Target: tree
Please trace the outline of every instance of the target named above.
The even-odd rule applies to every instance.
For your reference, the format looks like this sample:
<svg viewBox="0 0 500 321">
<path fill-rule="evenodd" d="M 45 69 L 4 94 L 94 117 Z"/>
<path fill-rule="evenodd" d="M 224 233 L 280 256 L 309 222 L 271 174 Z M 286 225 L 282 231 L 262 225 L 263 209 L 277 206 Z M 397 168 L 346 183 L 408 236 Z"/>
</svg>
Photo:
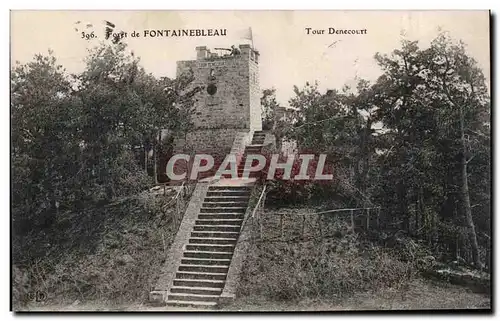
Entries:
<svg viewBox="0 0 500 321">
<path fill-rule="evenodd" d="M 276 90 L 273 88 L 269 89 L 264 89 L 262 93 L 261 101 L 262 111 L 262 126 L 264 130 L 273 129 L 277 121 L 276 116 L 277 109 L 279 106 L 276 100 L 276 95 L 275 97 Z"/>
<path fill-rule="evenodd" d="M 440 100 L 453 118 L 449 120 L 449 124 L 456 124 L 457 117 L 459 125 L 454 138 L 460 141 L 460 147 L 457 152 L 460 160 L 461 186 L 461 196 L 464 209 L 464 215 L 468 230 L 469 239 L 472 249 L 473 262 L 477 268 L 481 266 L 477 236 L 472 213 L 468 177 L 468 164 L 474 156 L 468 139 L 470 131 L 475 132 L 484 130 L 482 122 L 487 119 L 489 103 L 484 75 L 474 59 L 468 56 L 463 42 L 454 43 L 446 34 L 442 33 L 435 39 L 427 52 L 430 57 L 428 65 L 429 75 L 429 80 L 432 89 L 436 91 Z"/>
<path fill-rule="evenodd" d="M 392 56 L 380 55 L 375 56 L 384 72 L 376 83 L 381 86 L 385 86 L 385 103 L 380 104 L 379 118 L 388 131 L 386 135 L 392 142 L 392 146 L 383 159 L 387 164 L 384 181 L 390 181 L 392 186 L 386 186 L 380 191 L 381 199 L 390 200 L 390 190 L 396 193 L 399 214 L 403 213 L 404 229 L 410 230 L 410 211 L 415 213 L 414 226 L 420 226 L 414 231 L 427 230 L 430 242 L 436 245 L 438 237 L 449 238 L 445 231 L 452 224 L 461 225 L 460 220 L 452 213 L 457 211 L 456 202 L 461 201 L 463 215 L 472 252 L 472 263 L 479 267 L 479 248 L 471 209 L 470 190 L 468 185 L 473 148 L 481 155 L 471 171 L 476 172 L 478 166 L 486 167 L 489 163 L 488 156 L 484 152 L 488 135 L 488 97 L 483 75 L 473 59 L 468 56 L 463 43 L 455 43 L 444 34 L 440 34 L 432 43 L 430 48 L 423 50 L 418 47 L 417 42 L 404 41 L 402 48 L 394 51 Z M 483 185 L 475 187 L 483 190 L 487 186 L 484 174 L 480 174 Z M 472 134 L 485 140 L 467 139 Z M 480 193 L 483 202 L 489 202 L 484 193 Z"/>
<path fill-rule="evenodd" d="M 48 224 L 52 221 L 61 198 L 70 194 L 69 187 L 72 182 L 72 176 L 67 174 L 73 169 L 73 153 L 78 149 L 77 126 L 77 121 L 80 108 L 71 95 L 71 84 L 69 76 L 61 65 L 57 64 L 56 59 L 50 50 L 48 56 L 36 55 L 33 61 L 23 65 L 18 63 L 11 72 L 11 98 L 12 144 L 11 152 L 12 162 L 12 193 L 14 226 L 24 229 L 31 224 Z"/>
<path fill-rule="evenodd" d="M 127 46 L 121 43 L 111 46 L 103 46 L 93 49 L 87 61 L 87 70 L 79 76 L 79 81 L 82 85 L 79 89 L 79 95 L 86 105 L 95 106 L 86 110 L 90 125 L 87 131 L 89 143 L 99 141 L 97 148 L 104 149 L 110 153 L 109 144 L 112 140 L 116 145 L 116 152 L 141 145 L 145 156 L 145 166 L 147 166 L 147 155 L 149 151 L 153 151 L 153 183 L 158 183 L 157 162 L 162 129 L 171 134 L 187 130 L 190 120 L 193 94 L 200 89 L 184 90 L 193 79 L 187 75 L 182 75 L 178 79 L 156 78 L 139 66 L 140 60 L 127 50 Z M 98 133 L 98 137 L 93 137 L 93 133 Z M 91 155 L 97 155 L 95 150 Z M 100 177 L 106 174 L 101 172 Z"/>
<path fill-rule="evenodd" d="M 173 133 L 189 129 L 193 91 L 185 89 L 190 80 L 184 77 L 177 79 L 157 79 L 140 67 L 139 61 L 132 52 L 128 52 L 126 45 L 125 44 L 103 45 L 90 50 L 84 72 L 74 75 L 67 74 L 52 55 L 37 55 L 33 61 L 24 65 L 16 64 L 11 73 L 11 82 L 13 199 L 13 215 L 16 230 L 50 227 L 59 210 L 80 209 L 88 203 L 109 201 L 116 197 L 130 195 L 148 187 L 146 172 L 141 170 L 135 156 L 136 148 L 149 146 L 157 156 L 161 128 Z"/>
<path fill-rule="evenodd" d="M 403 40 L 401 46 L 388 55 L 376 54 L 375 58 L 382 70 L 382 74 L 373 85 L 361 79 L 355 89 L 331 90 L 324 94 L 319 92 L 317 84 L 307 84 L 302 90 L 294 86 L 294 95 L 289 104 L 296 109 L 294 122 L 283 128 L 284 136 L 297 141 L 299 148 L 327 154 L 334 163 L 336 176 L 341 178 L 342 191 L 364 207 L 374 203 L 383 207 L 385 226 L 406 232 L 410 235 L 423 240 L 445 259 L 462 256 L 477 267 L 481 267 L 481 259 L 489 242 L 490 211 L 489 99 L 484 77 L 474 60 L 467 54 L 465 45 L 441 34 L 431 44 L 429 48 L 421 49 L 416 41 Z M 461 237 L 465 228 L 468 241 L 464 243 Z"/>
</svg>

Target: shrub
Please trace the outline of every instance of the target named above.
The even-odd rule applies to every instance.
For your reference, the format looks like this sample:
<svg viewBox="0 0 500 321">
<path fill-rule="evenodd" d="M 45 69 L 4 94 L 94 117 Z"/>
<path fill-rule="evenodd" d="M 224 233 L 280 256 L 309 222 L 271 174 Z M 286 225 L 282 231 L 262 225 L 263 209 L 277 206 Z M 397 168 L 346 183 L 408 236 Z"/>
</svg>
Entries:
<svg viewBox="0 0 500 321">
<path fill-rule="evenodd" d="M 375 245 L 361 241 L 358 234 L 346 233 L 340 233 L 344 235 L 335 239 L 324 239 L 317 241 L 309 241 L 298 243 L 276 242 L 265 242 L 252 244 L 244 267 L 242 281 L 238 292 L 243 295 L 263 295 L 272 300 L 298 300 L 306 298 L 338 298 L 351 295 L 357 292 L 377 289 L 384 287 L 398 287 L 409 281 L 416 271 L 412 263 L 398 261 L 396 255 L 391 251 Z"/>
<path fill-rule="evenodd" d="M 146 300 L 149 291 L 156 281 L 161 265 L 165 259 L 165 253 L 175 236 L 172 224 L 172 219 L 175 208 L 170 198 L 176 193 L 172 193 L 166 197 L 143 194 L 136 197 L 122 199 L 106 206 L 88 208 L 82 213 L 66 213 L 56 222 L 53 230 L 27 236 L 14 238 L 13 302 L 16 310 L 22 309 L 26 303 L 26 293 L 39 291 L 47 294 L 47 302 L 51 304 L 70 304 L 75 301 L 86 302 L 98 301 L 103 304 L 110 305 Z"/>
</svg>

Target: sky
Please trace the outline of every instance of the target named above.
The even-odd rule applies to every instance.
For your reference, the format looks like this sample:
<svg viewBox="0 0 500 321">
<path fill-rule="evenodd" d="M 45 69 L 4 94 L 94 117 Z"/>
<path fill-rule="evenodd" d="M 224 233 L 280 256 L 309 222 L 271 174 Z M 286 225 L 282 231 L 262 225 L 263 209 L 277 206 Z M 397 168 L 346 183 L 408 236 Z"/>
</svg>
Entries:
<svg viewBox="0 0 500 321">
<path fill-rule="evenodd" d="M 254 48 L 260 52 L 259 68 L 261 89 L 275 87 L 278 101 L 284 106 L 293 94 L 293 85 L 301 87 L 307 82 L 318 81 L 320 90 L 339 88 L 346 84 L 354 86 L 356 77 L 374 81 L 382 73 L 373 58 L 376 52 L 389 53 L 399 46 L 402 39 L 418 40 L 421 47 L 426 47 L 441 29 L 449 32 L 453 38 L 462 40 L 466 43 L 469 54 L 476 59 L 483 70 L 489 83 L 490 76 L 489 11 L 11 11 L 11 63 L 30 61 L 36 53 L 46 54 L 50 48 L 60 63 L 70 72 L 81 72 L 84 67 L 83 60 L 88 50 L 104 39 L 104 20 L 110 21 L 116 25 L 116 30 L 122 30 L 130 34 L 135 30 L 142 36 L 138 38 L 127 37 L 125 41 L 136 56 L 140 57 L 142 66 L 156 76 L 175 77 L 176 61 L 196 59 L 195 47 L 205 45 L 210 48 L 222 47 L 249 42 L 241 38 L 245 30 L 252 29 Z M 142 38 L 144 30 L 171 29 L 227 29 L 227 37 L 172 37 Z M 328 34 L 329 28 L 342 29 L 366 29 L 366 34 L 350 35 Z M 87 40 L 81 38 L 82 29 L 89 33 L 93 30 L 97 38 Z M 325 30 L 324 34 L 307 34 L 306 29 Z"/>
</svg>

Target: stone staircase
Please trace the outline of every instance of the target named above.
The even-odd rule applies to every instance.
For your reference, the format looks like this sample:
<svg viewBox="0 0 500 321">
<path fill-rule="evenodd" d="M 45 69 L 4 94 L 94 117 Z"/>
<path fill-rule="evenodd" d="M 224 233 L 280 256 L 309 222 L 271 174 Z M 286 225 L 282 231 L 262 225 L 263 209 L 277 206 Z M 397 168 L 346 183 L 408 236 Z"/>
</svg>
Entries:
<svg viewBox="0 0 500 321">
<path fill-rule="evenodd" d="M 245 213 L 247 209 L 253 185 L 240 185 L 236 183 L 209 186 L 190 234 L 188 243 L 184 245 L 180 264 L 177 269 L 171 286 L 167 293 L 166 301 L 167 305 L 207 308 L 216 306 L 223 290 L 236 244 L 240 233 Z M 259 153 L 264 142 L 265 132 L 256 132 L 253 137 L 252 144 L 246 147 L 244 155 L 251 153 Z M 244 164 L 244 159 L 238 168 L 242 173 Z M 238 182 L 238 178 L 225 181 Z"/>
<path fill-rule="evenodd" d="M 247 155 L 250 154 L 259 154 L 261 153 L 265 138 L 265 133 L 261 131 L 257 131 L 259 132 L 255 132 L 252 139 L 251 144 L 246 146 L 243 154 L 238 166 L 237 171 L 238 177 L 242 177 L 246 160 Z M 249 172 L 249 177 L 257 177 L 259 173 L 257 172 L 251 172 L 250 174 Z"/>
<path fill-rule="evenodd" d="M 223 288 L 233 253 L 239 234 L 245 211 L 248 205 L 251 190 L 251 186 L 211 186 L 208 190 L 197 218 L 189 239 L 189 243 L 185 245 L 182 259 L 174 280 L 167 297 L 167 305 L 208 307 L 216 305 Z"/>
</svg>

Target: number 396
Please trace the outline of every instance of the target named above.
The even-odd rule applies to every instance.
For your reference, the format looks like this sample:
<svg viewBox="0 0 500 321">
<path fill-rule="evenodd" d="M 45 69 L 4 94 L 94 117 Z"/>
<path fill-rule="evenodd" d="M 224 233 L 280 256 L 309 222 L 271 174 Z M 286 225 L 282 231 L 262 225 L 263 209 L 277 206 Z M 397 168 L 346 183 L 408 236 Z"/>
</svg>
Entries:
<svg viewBox="0 0 500 321">
<path fill-rule="evenodd" d="M 91 34 L 83 32 L 81 33 L 82 35 L 81 39 L 85 39 L 87 40 L 92 39 L 96 37 L 94 33 L 94 32 L 89 33 Z"/>
</svg>

